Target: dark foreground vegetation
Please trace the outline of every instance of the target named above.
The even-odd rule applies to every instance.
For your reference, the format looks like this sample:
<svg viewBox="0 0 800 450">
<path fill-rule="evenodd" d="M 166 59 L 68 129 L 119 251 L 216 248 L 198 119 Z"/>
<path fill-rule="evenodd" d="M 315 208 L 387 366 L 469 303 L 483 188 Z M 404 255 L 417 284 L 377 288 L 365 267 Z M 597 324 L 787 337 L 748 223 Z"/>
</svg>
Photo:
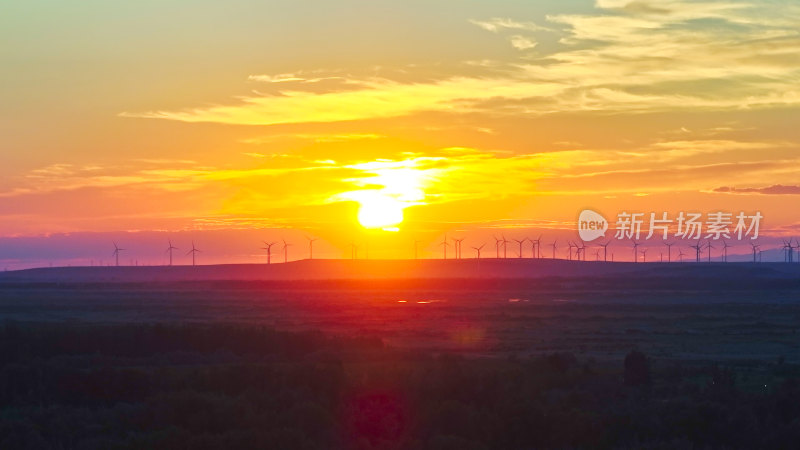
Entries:
<svg viewBox="0 0 800 450">
<path fill-rule="evenodd" d="M 633 350 L 624 360 L 605 363 L 579 360 L 568 352 L 532 357 L 482 359 L 390 349 L 375 337 L 333 337 L 313 332 L 285 332 L 249 325 L 147 325 L 29 324 L 9 322 L 0 327 L 0 449 L 319 449 L 338 448 L 375 449 L 684 448 L 796 448 L 800 439 L 800 367 L 779 360 L 744 366 L 684 363 L 654 359 Z"/>
</svg>

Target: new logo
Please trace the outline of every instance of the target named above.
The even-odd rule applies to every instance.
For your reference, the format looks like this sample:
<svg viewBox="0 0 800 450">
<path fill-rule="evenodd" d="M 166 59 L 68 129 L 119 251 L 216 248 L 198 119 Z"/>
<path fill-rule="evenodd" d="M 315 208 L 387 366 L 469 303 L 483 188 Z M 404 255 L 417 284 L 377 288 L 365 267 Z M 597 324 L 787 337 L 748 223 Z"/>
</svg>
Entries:
<svg viewBox="0 0 800 450">
<path fill-rule="evenodd" d="M 602 215 L 592 210 L 582 210 L 579 216 L 578 223 L 578 230 L 579 236 L 583 241 L 588 242 L 604 236 L 609 227 L 608 222 Z"/>
</svg>

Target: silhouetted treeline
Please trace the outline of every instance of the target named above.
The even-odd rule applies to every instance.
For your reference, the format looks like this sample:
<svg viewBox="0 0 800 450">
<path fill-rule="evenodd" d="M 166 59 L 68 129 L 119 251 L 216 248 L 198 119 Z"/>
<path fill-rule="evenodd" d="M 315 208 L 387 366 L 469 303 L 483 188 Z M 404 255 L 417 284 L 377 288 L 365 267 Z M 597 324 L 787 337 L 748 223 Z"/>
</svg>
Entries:
<svg viewBox="0 0 800 450">
<path fill-rule="evenodd" d="M 800 438 L 800 369 L 779 359 L 749 368 L 717 365 L 662 364 L 639 351 L 633 351 L 610 367 L 561 352 L 544 356 L 478 359 L 449 354 L 434 355 L 388 348 L 376 336 L 333 337 L 314 332 L 282 332 L 262 327 L 238 325 L 41 325 L 7 323 L 0 328 L 0 449 L 327 449 L 332 448 L 385 449 L 674 448 L 796 448 Z"/>
</svg>

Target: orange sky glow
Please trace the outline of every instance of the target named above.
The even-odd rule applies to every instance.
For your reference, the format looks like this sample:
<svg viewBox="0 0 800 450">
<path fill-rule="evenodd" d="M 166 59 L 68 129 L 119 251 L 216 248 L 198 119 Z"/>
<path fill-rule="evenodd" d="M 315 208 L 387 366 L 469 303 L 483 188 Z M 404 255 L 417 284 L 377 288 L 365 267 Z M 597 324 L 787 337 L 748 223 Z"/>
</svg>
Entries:
<svg viewBox="0 0 800 450">
<path fill-rule="evenodd" d="M 164 264 L 167 238 L 185 250 L 196 240 L 206 263 L 263 262 L 262 241 L 290 241 L 290 259 L 307 258 L 307 237 L 317 237 L 316 258 L 351 257 L 351 245 L 374 258 L 413 258 L 415 240 L 422 257 L 440 257 L 442 239 L 465 236 L 464 257 L 475 257 L 472 247 L 487 243 L 483 256 L 494 256 L 494 237 L 577 240 L 576 219 L 583 208 L 599 211 L 613 222 L 618 212 L 762 212 L 765 243 L 800 234 L 800 5 L 787 1 L 583 0 L 532 2 L 499 1 L 295 2 L 206 1 L 70 2 L 10 0 L 0 7 L 0 186 L 0 266 L 14 268 L 50 264 L 109 264 L 113 240 L 130 249 L 125 263 Z M 747 255 L 749 246 L 742 242 L 737 251 Z"/>
</svg>

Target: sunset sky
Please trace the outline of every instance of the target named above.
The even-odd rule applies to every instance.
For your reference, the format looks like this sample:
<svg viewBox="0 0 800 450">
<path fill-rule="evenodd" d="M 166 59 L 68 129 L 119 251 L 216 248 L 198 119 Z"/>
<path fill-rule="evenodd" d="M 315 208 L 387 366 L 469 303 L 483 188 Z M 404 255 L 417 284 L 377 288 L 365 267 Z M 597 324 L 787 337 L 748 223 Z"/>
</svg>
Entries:
<svg viewBox="0 0 800 450">
<path fill-rule="evenodd" d="M 493 254 L 492 234 L 516 238 L 545 234 L 545 240 L 576 238 L 575 220 L 584 207 L 603 212 L 612 222 L 619 211 L 659 212 L 762 211 L 764 234 L 774 237 L 800 234 L 800 4 L 795 1 L 566 0 L 554 1 L 493 0 L 311 1 L 201 0 L 83 1 L 4 0 L 0 8 L 0 263 L 6 267 L 111 262 L 112 240 L 129 249 L 123 259 L 163 265 L 168 237 L 185 253 L 195 239 L 206 262 L 263 262 L 262 241 L 290 240 L 290 260 L 307 256 L 305 236 L 318 237 L 315 257 L 350 257 L 350 241 L 369 248 L 373 257 L 410 257 L 416 239 L 425 257 L 441 255 L 435 244 L 445 236 L 465 236 L 464 257 L 485 241 Z M 379 218 L 401 214 L 404 220 L 383 230 Z"/>
</svg>

